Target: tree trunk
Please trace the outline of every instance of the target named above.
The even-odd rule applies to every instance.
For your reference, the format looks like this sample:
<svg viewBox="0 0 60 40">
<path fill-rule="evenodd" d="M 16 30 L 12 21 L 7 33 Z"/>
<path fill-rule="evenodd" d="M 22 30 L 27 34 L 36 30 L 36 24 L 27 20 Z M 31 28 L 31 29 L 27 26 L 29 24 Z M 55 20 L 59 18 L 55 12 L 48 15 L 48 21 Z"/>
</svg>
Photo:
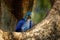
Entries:
<svg viewBox="0 0 60 40">
<path fill-rule="evenodd" d="M 60 40 L 60 0 L 56 0 L 56 1 L 53 6 L 51 10 L 49 12 L 48 16 L 41 22 L 36 25 L 30 30 L 26 32 L 19 32 L 21 33 L 13 32 L 4 32 L 0 30 L 1 37 L 0 35 L 1 40 Z M 3 38 L 2 39 L 2 37 L 3 37 Z"/>
<path fill-rule="evenodd" d="M 55 0 L 50 0 L 51 6 L 51 8 L 54 4 Z"/>
<path fill-rule="evenodd" d="M 5 0 L 1 0 L 1 11 L 0 15 L 2 15 L 0 17 L 1 21 L 0 19 L 1 23 L 0 21 L 1 25 L 0 23 L 0 29 L 4 30 L 5 31 L 14 31 L 16 26 L 17 20 L 13 14 L 11 13 L 11 9 L 8 7 L 4 1 Z"/>
</svg>

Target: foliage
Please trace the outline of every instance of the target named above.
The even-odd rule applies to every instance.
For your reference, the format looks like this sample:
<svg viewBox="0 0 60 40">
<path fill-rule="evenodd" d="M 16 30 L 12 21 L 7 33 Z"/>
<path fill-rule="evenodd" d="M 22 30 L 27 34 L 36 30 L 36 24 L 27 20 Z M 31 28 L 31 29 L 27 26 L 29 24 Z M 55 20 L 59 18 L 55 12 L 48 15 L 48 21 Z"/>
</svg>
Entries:
<svg viewBox="0 0 60 40">
<path fill-rule="evenodd" d="M 35 3 L 36 7 L 36 8 L 33 7 L 32 13 L 33 11 L 32 15 L 32 19 L 35 24 L 39 23 L 44 17 L 45 19 L 45 15 L 46 16 L 48 11 L 51 7 L 49 0 L 36 0 L 36 5 Z"/>
</svg>

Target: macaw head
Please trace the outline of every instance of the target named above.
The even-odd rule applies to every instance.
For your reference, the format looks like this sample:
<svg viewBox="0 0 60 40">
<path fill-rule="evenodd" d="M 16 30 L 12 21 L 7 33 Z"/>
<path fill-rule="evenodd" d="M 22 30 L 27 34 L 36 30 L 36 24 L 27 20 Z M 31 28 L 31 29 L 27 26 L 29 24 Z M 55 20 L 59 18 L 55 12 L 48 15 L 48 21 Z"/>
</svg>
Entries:
<svg viewBox="0 0 60 40">
<path fill-rule="evenodd" d="M 29 12 L 26 13 L 26 16 L 30 16 L 31 14 L 30 10 Z"/>
<path fill-rule="evenodd" d="M 26 21 L 28 18 L 31 18 L 31 12 L 29 12 L 31 11 L 27 12 L 25 16 L 23 17 Z"/>
</svg>

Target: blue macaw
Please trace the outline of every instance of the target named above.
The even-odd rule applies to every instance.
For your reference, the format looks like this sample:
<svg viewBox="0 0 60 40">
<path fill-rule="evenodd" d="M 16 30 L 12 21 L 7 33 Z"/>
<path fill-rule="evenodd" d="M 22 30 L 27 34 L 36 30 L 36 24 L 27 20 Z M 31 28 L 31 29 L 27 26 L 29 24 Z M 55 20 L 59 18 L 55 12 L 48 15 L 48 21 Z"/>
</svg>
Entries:
<svg viewBox="0 0 60 40">
<path fill-rule="evenodd" d="M 25 16 L 24 16 L 22 20 L 21 20 L 17 23 L 16 30 L 14 31 L 19 32 L 26 31 L 32 27 L 33 25 L 33 23 L 31 19 L 27 19 L 31 14 L 30 10 L 29 12 L 27 12 Z"/>
</svg>

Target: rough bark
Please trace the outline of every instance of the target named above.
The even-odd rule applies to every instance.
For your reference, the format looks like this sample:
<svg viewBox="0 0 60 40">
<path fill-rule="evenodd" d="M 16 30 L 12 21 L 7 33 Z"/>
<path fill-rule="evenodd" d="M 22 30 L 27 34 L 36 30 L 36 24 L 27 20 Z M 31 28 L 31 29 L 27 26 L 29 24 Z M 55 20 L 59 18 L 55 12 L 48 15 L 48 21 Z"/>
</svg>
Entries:
<svg viewBox="0 0 60 40">
<path fill-rule="evenodd" d="M 51 6 L 51 8 L 54 4 L 55 0 L 50 0 Z"/>
<path fill-rule="evenodd" d="M 11 9 L 8 7 L 7 6 L 3 0 L 1 0 L 1 7 L 0 20 L 0 29 L 4 30 L 5 31 L 14 31 L 15 29 L 15 25 L 16 27 L 17 20 L 13 14 L 11 13 Z"/>
<path fill-rule="evenodd" d="M 0 40 L 60 40 L 60 0 L 56 0 L 56 1 L 53 6 L 51 10 L 49 12 L 48 16 L 41 22 L 36 25 L 30 30 L 26 32 L 19 32 L 21 33 L 13 32 L 4 32 L 0 30 Z"/>
</svg>

